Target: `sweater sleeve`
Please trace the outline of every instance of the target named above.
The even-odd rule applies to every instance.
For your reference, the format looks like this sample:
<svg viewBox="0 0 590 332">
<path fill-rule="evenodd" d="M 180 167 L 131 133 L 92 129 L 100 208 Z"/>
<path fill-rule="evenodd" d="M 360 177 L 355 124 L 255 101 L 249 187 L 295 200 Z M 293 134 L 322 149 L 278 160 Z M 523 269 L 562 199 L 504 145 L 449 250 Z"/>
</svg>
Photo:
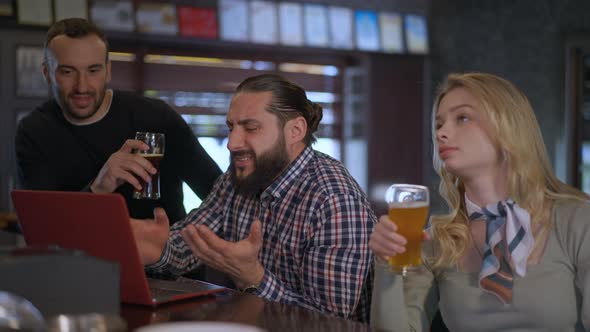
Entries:
<svg viewBox="0 0 590 332">
<path fill-rule="evenodd" d="M 170 138 L 167 138 L 167 153 L 170 153 L 171 161 L 179 176 L 203 201 L 211 191 L 216 180 L 222 173 L 218 166 L 201 145 L 191 129 L 181 116 L 167 105 L 163 103 L 163 107 L 168 108 L 167 114 L 168 120 L 168 131 Z"/>
<path fill-rule="evenodd" d="M 555 223 L 558 230 L 558 236 L 575 268 L 575 285 L 581 295 L 580 305 L 581 320 L 585 330 L 590 330 L 590 218 L 590 203 L 574 202 L 576 203 L 567 203 L 563 205 L 557 210 Z"/>
<path fill-rule="evenodd" d="M 375 278 L 373 290 L 371 309 L 371 325 L 379 329 L 395 331 L 411 331 L 426 332 L 430 330 L 430 325 L 438 307 L 438 293 L 435 279 L 433 274 L 428 268 L 415 272 L 409 272 L 404 278 L 399 274 L 391 272 L 387 263 L 375 263 Z"/>
</svg>

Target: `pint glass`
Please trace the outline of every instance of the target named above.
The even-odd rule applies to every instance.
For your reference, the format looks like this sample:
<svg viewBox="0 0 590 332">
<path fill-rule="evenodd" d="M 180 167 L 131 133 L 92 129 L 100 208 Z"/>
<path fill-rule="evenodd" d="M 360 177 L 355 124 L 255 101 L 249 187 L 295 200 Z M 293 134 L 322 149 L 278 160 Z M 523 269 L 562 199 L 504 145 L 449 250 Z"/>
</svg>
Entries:
<svg viewBox="0 0 590 332">
<path fill-rule="evenodd" d="M 151 175 L 151 182 L 146 182 L 141 178 L 137 177 L 143 189 L 134 191 L 133 197 L 137 199 L 160 199 L 160 162 L 163 157 L 165 148 L 165 141 L 163 133 L 137 132 L 135 138 L 135 139 L 143 142 L 149 146 L 148 150 L 136 152 L 149 161 L 157 171 L 155 174 Z"/>
<path fill-rule="evenodd" d="M 427 187 L 417 185 L 403 184 L 394 184 L 387 189 L 385 199 L 389 209 L 388 212 L 389 218 L 396 224 L 398 228 L 397 232 L 407 239 L 406 250 L 404 253 L 398 254 L 390 258 L 389 263 L 391 270 L 395 272 L 399 272 L 405 275 L 407 271 L 419 269 L 422 263 L 421 246 L 423 230 L 427 219 L 429 204 L 429 192 Z"/>
</svg>

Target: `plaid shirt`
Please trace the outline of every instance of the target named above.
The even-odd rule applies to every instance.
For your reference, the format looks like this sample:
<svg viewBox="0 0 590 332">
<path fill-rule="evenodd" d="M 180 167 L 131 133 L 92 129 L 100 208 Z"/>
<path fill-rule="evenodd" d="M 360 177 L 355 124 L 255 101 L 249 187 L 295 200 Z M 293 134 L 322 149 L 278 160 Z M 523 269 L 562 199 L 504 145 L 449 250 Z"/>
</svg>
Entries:
<svg viewBox="0 0 590 332">
<path fill-rule="evenodd" d="M 264 238 L 259 260 L 266 270 L 257 291 L 257 295 L 268 300 L 298 305 L 323 312 L 362 321 L 368 322 L 372 277 L 371 268 L 372 256 L 368 247 L 368 241 L 376 219 L 364 194 L 341 163 L 308 147 L 296 159 L 259 197 L 246 197 L 235 193 L 228 171 L 218 179 L 214 189 L 198 209 L 193 210 L 185 219 L 174 224 L 163 254 L 159 262 L 148 267 L 153 270 L 181 274 L 194 268 L 200 264 L 180 235 L 180 230 L 188 224 L 205 224 L 219 236 L 229 241 L 238 241 L 247 237 L 252 223 L 258 218 L 262 223 Z"/>
</svg>

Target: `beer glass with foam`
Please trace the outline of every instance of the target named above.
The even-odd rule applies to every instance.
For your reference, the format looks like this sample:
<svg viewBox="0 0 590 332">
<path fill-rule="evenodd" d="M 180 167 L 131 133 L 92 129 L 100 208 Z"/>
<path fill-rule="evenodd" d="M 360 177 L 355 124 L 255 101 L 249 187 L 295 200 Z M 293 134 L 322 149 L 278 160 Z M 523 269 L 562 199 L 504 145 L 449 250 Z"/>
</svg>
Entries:
<svg viewBox="0 0 590 332">
<path fill-rule="evenodd" d="M 151 182 L 145 182 L 142 178 L 138 178 L 143 189 L 134 191 L 133 197 L 137 199 L 160 199 L 160 162 L 163 157 L 165 148 L 165 136 L 163 133 L 137 132 L 135 138 L 135 139 L 146 143 L 149 147 L 149 149 L 144 151 L 135 151 L 140 155 L 150 161 L 154 168 L 156 168 L 157 172 L 151 176 Z"/>
<path fill-rule="evenodd" d="M 418 185 L 404 184 L 394 184 L 388 188 L 385 197 L 386 202 L 389 208 L 388 212 L 389 218 L 396 224 L 398 228 L 397 232 L 407 239 L 406 252 L 390 257 L 389 262 L 391 270 L 405 275 L 409 271 L 418 270 L 422 264 L 421 245 L 423 234 L 423 230 L 427 219 L 429 204 L 429 192 L 427 187 Z"/>
</svg>

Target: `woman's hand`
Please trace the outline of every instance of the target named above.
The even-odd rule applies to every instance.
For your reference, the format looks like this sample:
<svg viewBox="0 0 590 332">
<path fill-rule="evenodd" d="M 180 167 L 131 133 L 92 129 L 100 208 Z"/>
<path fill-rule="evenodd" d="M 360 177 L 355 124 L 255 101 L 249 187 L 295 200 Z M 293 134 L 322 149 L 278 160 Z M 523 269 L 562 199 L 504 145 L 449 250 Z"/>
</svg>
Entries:
<svg viewBox="0 0 590 332">
<path fill-rule="evenodd" d="M 398 228 L 396 224 L 392 221 L 391 221 L 387 215 L 384 215 L 379 218 L 379 222 L 375 226 L 373 232 L 370 237 L 369 246 L 375 255 L 386 260 L 390 257 L 405 252 L 405 246 L 407 242 L 406 238 L 396 232 Z"/>
<path fill-rule="evenodd" d="M 379 223 L 374 228 L 373 232 L 370 237 L 369 246 L 375 255 L 386 260 L 390 257 L 405 252 L 405 246 L 407 242 L 406 238 L 397 232 L 398 228 L 396 224 L 386 215 L 384 215 L 379 218 Z M 427 232 L 423 231 L 423 240 L 427 240 L 430 238 Z"/>
</svg>

